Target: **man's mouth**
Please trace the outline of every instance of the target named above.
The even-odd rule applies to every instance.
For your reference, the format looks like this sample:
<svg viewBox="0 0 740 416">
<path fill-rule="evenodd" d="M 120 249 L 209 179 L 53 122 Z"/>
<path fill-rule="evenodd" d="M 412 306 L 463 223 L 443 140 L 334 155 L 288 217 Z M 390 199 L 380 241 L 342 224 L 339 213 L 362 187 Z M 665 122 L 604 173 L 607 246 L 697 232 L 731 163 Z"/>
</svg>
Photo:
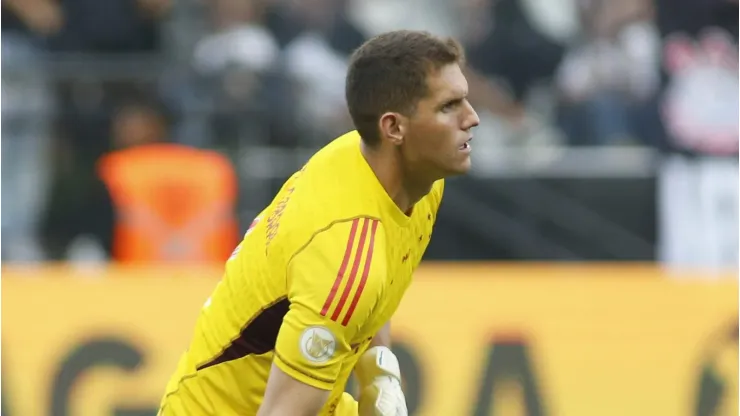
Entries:
<svg viewBox="0 0 740 416">
<path fill-rule="evenodd" d="M 472 137 L 469 139 L 459 147 L 459 150 L 467 150 L 471 148 L 471 146 L 470 142 L 471 142 L 473 138 Z"/>
</svg>

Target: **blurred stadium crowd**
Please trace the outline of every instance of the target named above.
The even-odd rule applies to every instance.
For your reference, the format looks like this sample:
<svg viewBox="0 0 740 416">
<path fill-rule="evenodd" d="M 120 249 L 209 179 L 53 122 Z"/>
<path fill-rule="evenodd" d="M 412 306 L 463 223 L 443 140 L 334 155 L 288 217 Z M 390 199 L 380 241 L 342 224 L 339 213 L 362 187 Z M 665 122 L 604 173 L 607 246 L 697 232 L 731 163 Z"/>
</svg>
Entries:
<svg viewBox="0 0 740 416">
<path fill-rule="evenodd" d="M 619 159 L 624 171 L 613 176 L 630 176 L 636 159 L 649 153 L 666 164 L 708 159 L 730 163 L 730 210 L 737 217 L 738 80 L 738 3 L 731 0 L 81 0 L 2 0 L 2 260 L 27 261 L 82 258 L 106 260 L 111 255 L 117 210 L 98 171 L 101 157 L 126 146 L 161 141 L 217 150 L 228 157 L 239 179 L 240 234 L 279 184 L 313 150 L 351 127 L 344 105 L 344 79 L 349 53 L 371 35 L 390 29 L 422 29 L 458 38 L 467 49 L 471 100 L 483 119 L 475 140 L 476 164 L 483 170 L 498 163 L 495 156 L 521 150 L 559 152 L 565 149 L 601 149 L 597 160 L 586 156 L 582 168 Z M 531 190 L 528 197 L 545 205 L 550 186 Z M 489 258 L 528 258 L 524 253 L 480 254 Z M 596 231 L 583 231 L 587 242 L 608 239 Z M 512 228 L 511 235 L 523 236 L 529 228 Z M 510 235 L 494 226 L 486 234 Z M 620 240 L 623 247 L 637 247 L 626 237 Z M 737 234 L 729 250 L 737 257 Z M 678 174 L 679 190 L 689 181 Z M 648 231 L 643 239 L 651 240 L 657 231 Z M 658 220 L 638 220 L 657 227 Z M 693 215 L 678 216 L 680 225 Z M 629 207 L 630 195 L 620 196 Z M 571 209 L 572 217 L 587 218 Z M 650 194 L 659 199 L 655 185 Z"/>
</svg>

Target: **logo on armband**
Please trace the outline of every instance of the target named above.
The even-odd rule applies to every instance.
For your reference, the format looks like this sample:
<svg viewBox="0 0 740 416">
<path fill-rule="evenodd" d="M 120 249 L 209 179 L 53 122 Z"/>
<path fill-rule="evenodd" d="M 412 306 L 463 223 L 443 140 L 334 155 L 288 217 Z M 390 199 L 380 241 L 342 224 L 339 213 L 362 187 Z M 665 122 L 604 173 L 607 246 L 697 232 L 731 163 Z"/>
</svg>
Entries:
<svg viewBox="0 0 740 416">
<path fill-rule="evenodd" d="M 327 328 L 319 326 L 313 326 L 304 330 L 300 338 L 300 350 L 303 356 L 309 361 L 317 363 L 322 363 L 328 361 L 334 354 L 336 347 L 335 337 Z"/>
</svg>

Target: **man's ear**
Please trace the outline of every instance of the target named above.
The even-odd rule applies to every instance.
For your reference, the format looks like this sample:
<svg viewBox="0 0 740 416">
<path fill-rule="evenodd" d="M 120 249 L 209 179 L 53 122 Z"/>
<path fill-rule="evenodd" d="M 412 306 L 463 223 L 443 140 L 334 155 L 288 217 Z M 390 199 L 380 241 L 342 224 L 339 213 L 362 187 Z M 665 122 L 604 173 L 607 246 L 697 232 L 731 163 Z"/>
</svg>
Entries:
<svg viewBox="0 0 740 416">
<path fill-rule="evenodd" d="M 379 123 L 379 127 L 382 137 L 384 137 L 391 141 L 391 143 L 397 146 L 403 144 L 405 133 L 405 119 L 401 114 L 393 112 L 386 112 L 380 118 Z"/>
</svg>

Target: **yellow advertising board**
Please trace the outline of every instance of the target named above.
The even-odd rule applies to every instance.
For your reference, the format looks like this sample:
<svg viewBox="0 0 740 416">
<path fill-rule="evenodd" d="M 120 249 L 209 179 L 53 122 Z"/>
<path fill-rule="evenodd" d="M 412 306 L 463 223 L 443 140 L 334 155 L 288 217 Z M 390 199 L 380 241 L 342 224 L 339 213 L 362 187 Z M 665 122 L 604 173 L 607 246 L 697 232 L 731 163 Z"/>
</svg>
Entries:
<svg viewBox="0 0 740 416">
<path fill-rule="evenodd" d="M 411 414 L 429 416 L 467 415 L 660 416 L 737 415 L 738 373 L 738 286 L 736 277 L 704 279 L 700 276 L 667 277 L 651 266 L 501 265 L 424 264 L 393 321 L 395 347 L 402 363 Z M 197 313 L 219 277 L 218 269 L 173 269 L 161 268 L 78 270 L 67 268 L 5 268 L 2 274 L 2 416 L 82 415 L 153 416 L 165 383 L 189 340 Z"/>
</svg>

